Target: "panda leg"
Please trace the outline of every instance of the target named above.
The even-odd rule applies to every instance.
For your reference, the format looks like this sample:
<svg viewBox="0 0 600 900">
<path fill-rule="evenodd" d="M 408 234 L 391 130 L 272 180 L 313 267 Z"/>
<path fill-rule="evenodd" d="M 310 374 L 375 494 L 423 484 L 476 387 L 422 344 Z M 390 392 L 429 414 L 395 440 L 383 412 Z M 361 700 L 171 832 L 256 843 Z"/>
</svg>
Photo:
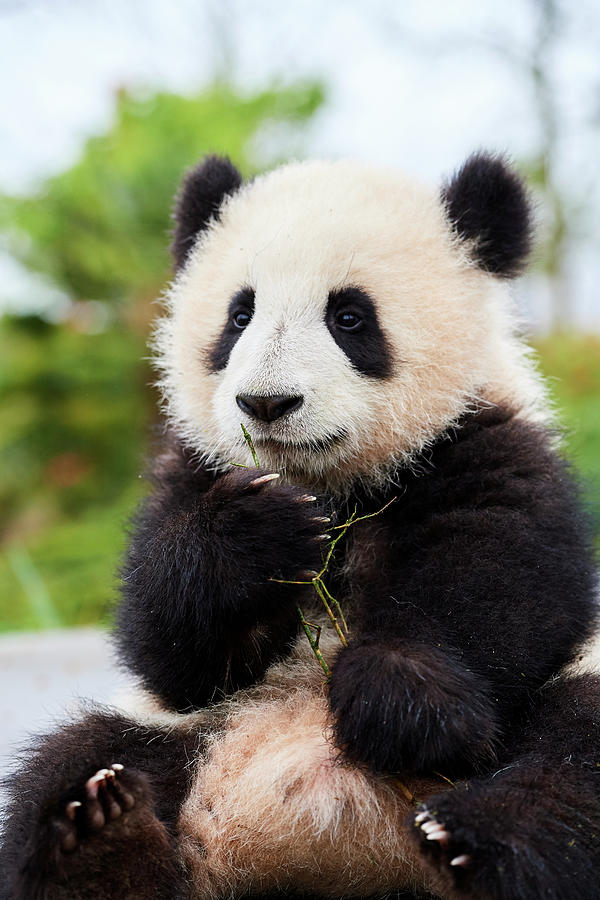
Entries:
<svg viewBox="0 0 600 900">
<path fill-rule="evenodd" d="M 8 781 L 9 801 L 0 850 L 1 900 L 102 900 L 159 898 L 181 900 L 187 896 L 186 883 L 177 852 L 176 823 L 180 807 L 189 790 L 190 762 L 195 757 L 197 738 L 186 733 L 144 727 L 120 715 L 94 711 L 83 719 L 39 740 L 26 765 Z"/>
<path fill-rule="evenodd" d="M 600 881 L 600 680 L 592 675 L 554 681 L 543 690 L 541 703 L 504 762 L 504 766 L 490 778 L 471 781 L 446 794 L 430 797 L 422 811 L 412 820 L 412 832 L 426 866 L 435 871 L 445 887 L 443 897 L 484 900 L 597 900 Z"/>
</svg>

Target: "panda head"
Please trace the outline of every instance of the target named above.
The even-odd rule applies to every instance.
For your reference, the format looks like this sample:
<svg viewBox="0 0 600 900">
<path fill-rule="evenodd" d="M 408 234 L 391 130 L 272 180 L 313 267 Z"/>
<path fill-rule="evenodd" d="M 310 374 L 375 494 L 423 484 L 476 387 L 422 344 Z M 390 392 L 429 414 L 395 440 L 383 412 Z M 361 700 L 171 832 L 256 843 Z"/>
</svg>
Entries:
<svg viewBox="0 0 600 900">
<path fill-rule="evenodd" d="M 476 154 L 440 190 L 432 190 L 403 176 L 347 161 L 292 163 L 245 184 L 229 160 L 210 156 L 187 175 L 176 202 L 173 250 L 177 275 L 166 297 L 167 311 L 156 331 L 157 360 L 168 418 L 182 441 L 218 471 L 233 463 L 252 464 L 240 425 L 250 433 L 262 466 L 283 473 L 290 480 L 339 491 L 358 479 L 370 485 L 383 481 L 399 465 L 408 464 L 465 413 L 483 403 L 505 403 L 530 412 L 543 405 L 538 381 L 515 334 L 506 282 L 521 270 L 529 252 L 531 216 L 523 183 L 501 158 Z"/>
</svg>

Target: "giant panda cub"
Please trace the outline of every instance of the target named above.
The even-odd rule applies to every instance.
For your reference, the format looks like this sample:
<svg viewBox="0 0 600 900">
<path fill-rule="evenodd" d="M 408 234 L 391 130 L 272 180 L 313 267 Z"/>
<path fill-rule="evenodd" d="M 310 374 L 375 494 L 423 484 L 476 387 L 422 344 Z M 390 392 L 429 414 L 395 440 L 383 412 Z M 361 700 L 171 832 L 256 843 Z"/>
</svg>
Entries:
<svg viewBox="0 0 600 900">
<path fill-rule="evenodd" d="M 139 512 L 124 570 L 116 640 L 122 659 L 139 678 L 150 700 L 130 714 L 98 708 L 39 741 L 14 779 L 2 853 L 4 900 L 120 898 L 226 898 L 285 895 L 339 898 L 385 896 L 519 900 L 597 898 L 600 879 L 600 683 L 593 674 L 565 674 L 594 630 L 594 568 L 588 535 L 570 475 L 560 455 L 542 384 L 515 330 L 507 284 L 522 269 L 529 251 L 531 218 L 524 185 L 502 159 L 477 153 L 437 192 L 396 174 L 345 161 L 290 164 L 245 184 L 229 161 L 211 156 L 187 175 L 177 201 L 174 246 L 176 273 L 155 341 L 169 428 L 153 469 L 153 490 Z M 325 618 L 312 581 L 340 528 L 353 515 L 358 519 L 337 543 L 323 580 L 348 620 L 346 647 Z M 326 677 L 305 634 L 298 611 L 322 629 L 319 649 L 332 674 Z M 261 468 L 256 468 L 241 426 L 250 433 Z"/>
</svg>

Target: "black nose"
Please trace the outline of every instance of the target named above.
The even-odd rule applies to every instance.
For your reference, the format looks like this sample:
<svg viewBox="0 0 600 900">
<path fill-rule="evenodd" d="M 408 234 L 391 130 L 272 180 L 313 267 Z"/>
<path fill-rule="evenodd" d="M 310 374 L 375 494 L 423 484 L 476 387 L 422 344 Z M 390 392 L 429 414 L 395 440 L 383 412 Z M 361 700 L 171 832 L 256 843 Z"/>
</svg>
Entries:
<svg viewBox="0 0 600 900">
<path fill-rule="evenodd" d="M 237 404 L 242 411 L 253 418 L 268 422 L 273 421 L 299 408 L 303 402 L 303 396 L 285 396 L 281 395 L 267 396 L 262 396 L 247 394 L 241 394 L 236 397 Z"/>
</svg>

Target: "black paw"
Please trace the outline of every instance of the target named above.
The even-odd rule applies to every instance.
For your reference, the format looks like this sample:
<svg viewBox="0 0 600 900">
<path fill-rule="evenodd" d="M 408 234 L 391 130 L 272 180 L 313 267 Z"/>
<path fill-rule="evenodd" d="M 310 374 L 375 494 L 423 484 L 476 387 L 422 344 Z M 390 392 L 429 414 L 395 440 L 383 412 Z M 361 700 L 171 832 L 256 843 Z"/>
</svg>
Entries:
<svg viewBox="0 0 600 900">
<path fill-rule="evenodd" d="M 503 785 L 502 774 L 487 781 L 478 781 L 429 799 L 426 806 L 409 822 L 412 837 L 420 851 L 424 864 L 434 872 L 437 881 L 442 887 L 442 894 L 478 900 L 568 900 L 596 900 L 600 875 L 600 835 L 596 821 L 587 821 L 575 798 L 565 802 L 560 795 L 560 774 L 556 770 L 556 788 L 540 792 L 533 771 L 526 787 L 513 781 L 510 776 Z"/>
<path fill-rule="evenodd" d="M 60 849 L 63 853 L 73 853 L 79 844 L 123 817 L 123 824 L 128 827 L 127 814 L 140 802 L 147 799 L 144 781 L 140 775 L 126 774 L 122 765 L 114 762 L 111 767 L 101 769 L 87 780 L 77 799 L 69 800 L 54 818 L 52 824 L 54 831 L 57 836 Z"/>
<path fill-rule="evenodd" d="M 416 815 L 413 821 L 414 828 L 417 829 L 417 838 L 421 845 L 422 854 L 429 856 L 439 868 L 456 869 L 454 880 L 457 886 L 468 881 L 470 869 L 477 866 L 477 856 L 470 842 L 466 837 L 463 830 L 452 831 L 451 826 L 440 820 L 441 812 L 436 808 L 425 807 Z"/>
<path fill-rule="evenodd" d="M 308 581 L 321 568 L 323 551 L 331 537 L 326 532 L 331 520 L 318 507 L 316 497 L 300 487 L 280 483 L 280 475 L 255 468 L 239 468 L 220 477 L 206 496 L 209 507 L 209 525 L 213 531 L 218 532 L 220 552 L 229 558 L 231 566 L 237 573 L 243 572 L 245 585 L 264 584 L 272 579 Z"/>
<path fill-rule="evenodd" d="M 424 644 L 394 643 L 376 638 L 368 638 L 340 653 L 334 666 L 330 684 L 330 706 L 333 713 L 336 742 L 350 762 L 366 764 L 373 772 L 384 773 L 410 771 L 426 773 L 438 769 L 443 775 L 452 776 L 490 763 L 494 757 L 494 747 L 498 731 L 495 711 L 479 679 L 441 651 Z"/>
</svg>

